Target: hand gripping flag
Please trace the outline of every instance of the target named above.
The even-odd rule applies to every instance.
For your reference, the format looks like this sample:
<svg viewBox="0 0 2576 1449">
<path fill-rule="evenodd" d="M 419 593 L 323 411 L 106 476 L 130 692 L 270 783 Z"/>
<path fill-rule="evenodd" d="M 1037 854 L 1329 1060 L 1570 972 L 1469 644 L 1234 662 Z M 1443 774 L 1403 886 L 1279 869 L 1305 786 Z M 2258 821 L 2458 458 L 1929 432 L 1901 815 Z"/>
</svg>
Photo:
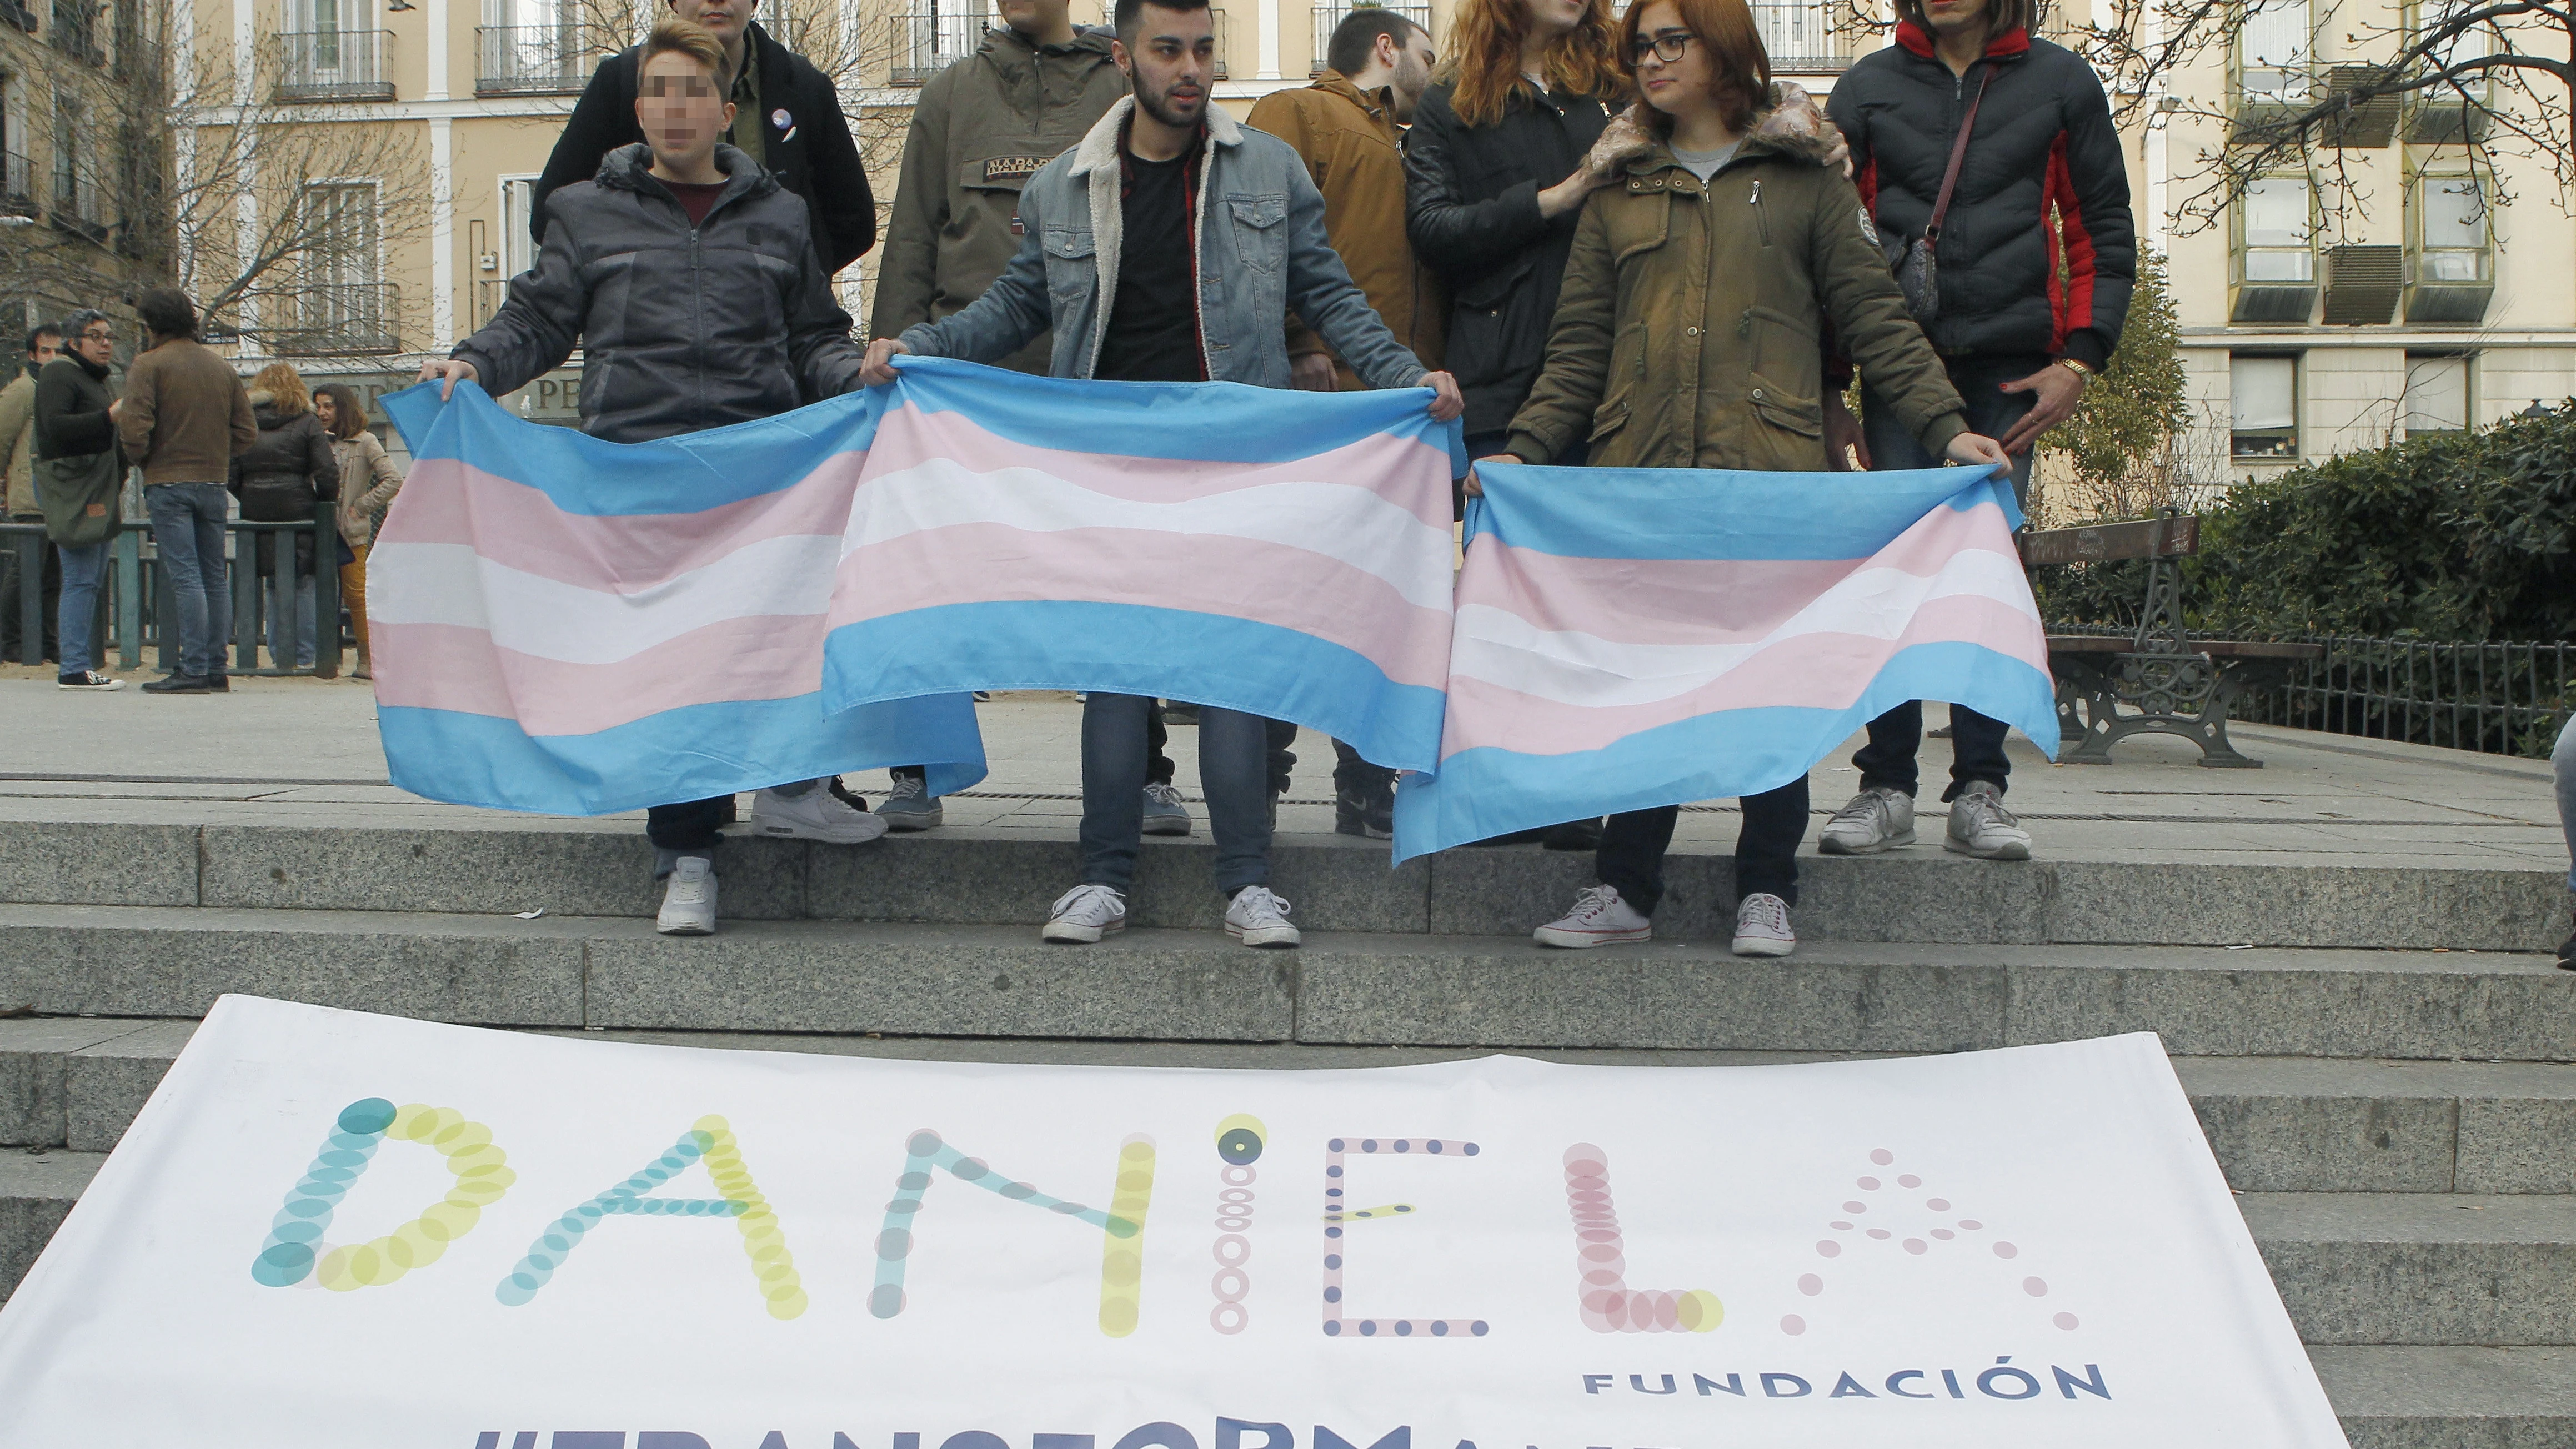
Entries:
<svg viewBox="0 0 2576 1449">
<path fill-rule="evenodd" d="M 946 692 L 828 712 L 822 690 L 823 638 L 834 567 L 883 394 L 852 394 L 777 418 L 642 444 L 618 445 L 513 418 L 470 382 L 443 405 L 431 383 L 383 399 L 416 460 L 369 557 L 368 610 L 380 725 L 394 784 L 426 797 L 458 803 L 576 815 L 602 814 L 873 767 L 926 763 L 933 794 L 965 789 L 986 773 L 970 696 Z"/>
<path fill-rule="evenodd" d="M 1454 547 L 1449 482 L 1464 466 L 1458 425 L 1430 419 L 1425 388 L 1328 395 L 1228 385 L 1047 380 L 949 360 L 902 357 L 850 513 L 830 609 L 823 687 L 833 706 L 860 706 L 950 689 L 1041 688 L 1122 692 L 1229 708 L 1316 728 L 1391 768 L 1428 769 L 1436 763 L 1450 635 Z"/>
<path fill-rule="evenodd" d="M 1436 776 L 1406 776 L 1395 798 L 1397 860 L 1516 830 L 1599 814 L 1759 793 L 1797 779 L 1867 720 L 1908 699 L 1949 700 L 2014 725 L 2055 757 L 2058 727 L 2041 623 L 2011 536 L 2022 520 L 2008 485 L 1982 469 L 1816 473 L 1480 466 L 1484 497 L 1470 510 L 1466 563 L 1459 579 L 1445 731 Z"/>
</svg>

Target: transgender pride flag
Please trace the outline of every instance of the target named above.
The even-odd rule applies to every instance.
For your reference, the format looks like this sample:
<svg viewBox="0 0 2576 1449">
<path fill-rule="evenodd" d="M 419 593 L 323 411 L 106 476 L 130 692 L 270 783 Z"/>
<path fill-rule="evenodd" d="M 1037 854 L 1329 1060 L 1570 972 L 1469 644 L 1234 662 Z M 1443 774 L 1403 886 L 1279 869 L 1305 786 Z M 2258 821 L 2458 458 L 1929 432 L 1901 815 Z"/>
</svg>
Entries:
<svg viewBox="0 0 2576 1449">
<path fill-rule="evenodd" d="M 1321 730 L 1387 766 L 1426 770 L 1436 763 L 1449 648 L 1454 545 L 1449 482 L 1464 466 L 1458 425 L 1430 419 L 1428 388 L 1325 394 L 1222 385 L 1049 380 L 945 359 L 902 357 L 849 512 L 829 614 L 824 690 L 836 708 L 972 688 L 1102 690 L 1232 708 Z"/>
<path fill-rule="evenodd" d="M 851 394 L 774 419 L 648 443 L 620 445 L 518 420 L 468 382 L 444 406 L 429 383 L 384 398 L 415 460 L 369 558 L 368 608 L 379 720 L 394 785 L 439 801 L 564 814 L 602 814 L 891 764 L 928 764 L 934 793 L 965 789 L 986 773 L 970 696 L 951 693 L 828 713 L 822 695 L 823 638 L 836 558 L 883 395 Z"/>
<path fill-rule="evenodd" d="M 1959 702 L 2017 727 L 2054 757 L 2059 739 L 2043 629 L 2011 536 L 2021 521 L 2008 484 L 1982 469 L 1813 473 L 1479 466 L 1485 496 L 1470 510 L 1466 564 L 1458 582 L 1447 716 L 1436 776 L 1407 776 L 1396 793 L 1397 860 L 1508 832 L 1598 814 L 1758 793 L 1799 777 L 1877 713 L 1911 698 Z"/>
</svg>

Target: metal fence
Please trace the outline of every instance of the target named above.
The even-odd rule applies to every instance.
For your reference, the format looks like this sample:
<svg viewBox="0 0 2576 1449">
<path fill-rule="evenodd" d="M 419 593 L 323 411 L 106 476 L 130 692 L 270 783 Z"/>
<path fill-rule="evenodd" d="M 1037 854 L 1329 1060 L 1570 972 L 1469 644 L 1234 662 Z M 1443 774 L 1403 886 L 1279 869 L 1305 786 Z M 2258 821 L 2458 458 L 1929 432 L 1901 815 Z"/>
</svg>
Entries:
<svg viewBox="0 0 2576 1449">
<path fill-rule="evenodd" d="M 281 354 L 300 356 L 378 355 L 403 350 L 398 328 L 399 288 L 391 283 L 313 282 L 277 306 L 284 306 L 289 314 L 269 336 L 274 349 Z"/>
<path fill-rule="evenodd" d="M 899 19 L 902 47 L 890 72 L 892 85 L 920 85 L 950 63 L 976 52 L 987 29 L 999 20 L 990 10 L 943 7 L 903 14 Z"/>
<path fill-rule="evenodd" d="M 337 566 L 338 533 L 332 503 L 318 505 L 314 519 L 279 524 L 233 520 L 227 527 L 228 586 L 233 614 L 228 674 L 337 676 L 353 637 L 343 620 Z M 148 529 L 129 522 L 112 543 L 92 634 L 99 668 L 111 661 L 121 670 L 141 669 L 148 649 L 162 671 L 176 672 L 180 661 L 175 602 Z M 0 571 L 10 576 L 0 595 L 0 632 L 16 645 L 11 662 L 40 665 L 49 654 L 46 622 L 55 602 L 45 596 L 44 559 L 51 547 L 42 524 L 0 524 Z M 257 569 L 258 539 L 270 538 L 274 570 L 281 578 L 280 596 L 291 601 L 299 584 L 296 537 L 313 536 L 316 658 L 312 667 L 295 668 L 293 658 L 260 664 L 267 625 L 266 582 Z"/>
<path fill-rule="evenodd" d="M 1381 6 L 1347 3 L 1336 0 L 1324 0 L 1311 10 L 1312 36 L 1311 69 L 1314 74 L 1320 74 L 1329 67 L 1328 54 L 1331 36 L 1343 20 L 1359 9 L 1382 8 L 1411 21 L 1429 34 L 1432 27 L 1432 11 L 1428 4 L 1394 4 Z"/>
<path fill-rule="evenodd" d="M 1838 72 L 1848 67 L 1852 59 L 1852 36 L 1835 28 L 1833 8 L 1818 3 L 1783 4 L 1758 0 L 1750 7 L 1774 73 Z"/>
<path fill-rule="evenodd" d="M 2532 642 L 2470 643 L 2316 635 L 2304 640 L 2325 646 L 2323 658 L 2294 666 L 2284 683 L 2243 693 L 2230 712 L 2233 719 L 2508 755 L 2545 758 L 2576 702 L 2571 686 L 2571 644 Z"/>
<path fill-rule="evenodd" d="M 477 95 L 581 93 L 589 80 L 592 51 L 582 43 L 578 25 L 555 25 L 551 26 L 478 27 Z"/>
<path fill-rule="evenodd" d="M 280 101 L 387 100 L 395 98 L 391 69 L 391 31 L 327 30 L 278 34 L 279 64 L 275 94 Z"/>
</svg>

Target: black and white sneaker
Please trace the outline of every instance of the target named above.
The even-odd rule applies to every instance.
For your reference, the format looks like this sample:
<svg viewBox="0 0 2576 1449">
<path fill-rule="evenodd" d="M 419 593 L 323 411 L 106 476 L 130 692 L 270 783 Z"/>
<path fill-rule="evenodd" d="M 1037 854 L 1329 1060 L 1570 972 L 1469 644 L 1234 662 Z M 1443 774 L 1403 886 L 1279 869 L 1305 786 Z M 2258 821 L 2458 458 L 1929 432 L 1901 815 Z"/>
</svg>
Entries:
<svg viewBox="0 0 2576 1449">
<path fill-rule="evenodd" d="M 126 681 L 101 674 L 93 669 L 74 673 L 65 673 L 58 676 L 58 689 L 97 692 L 111 692 L 123 690 L 126 686 Z"/>
</svg>

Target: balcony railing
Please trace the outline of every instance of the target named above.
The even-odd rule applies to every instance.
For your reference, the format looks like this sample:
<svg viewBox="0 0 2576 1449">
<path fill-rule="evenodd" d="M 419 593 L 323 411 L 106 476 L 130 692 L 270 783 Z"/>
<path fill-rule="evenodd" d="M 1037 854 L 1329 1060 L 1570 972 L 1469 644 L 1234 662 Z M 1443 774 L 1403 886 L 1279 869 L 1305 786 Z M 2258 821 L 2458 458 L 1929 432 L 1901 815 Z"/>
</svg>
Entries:
<svg viewBox="0 0 2576 1449">
<path fill-rule="evenodd" d="M 898 17 L 898 47 L 890 78 L 894 85 L 920 85 L 948 65 L 974 53 L 996 20 L 990 11 L 946 8 L 908 13 Z"/>
<path fill-rule="evenodd" d="M 57 175 L 54 200 L 50 210 L 50 220 L 57 229 L 103 242 L 109 233 L 111 219 L 99 187 L 79 180 L 69 181 Z"/>
<path fill-rule="evenodd" d="M 275 96 L 281 101 L 390 100 L 396 95 L 391 72 L 391 32 L 382 31 L 336 31 L 293 32 L 279 35 L 280 61 Z"/>
<path fill-rule="evenodd" d="M 393 353 L 402 350 L 396 326 L 399 312 L 398 287 L 389 283 L 324 283 L 310 286 L 295 295 L 287 311 L 292 321 L 272 333 L 271 342 L 277 352 L 288 355 L 363 355 Z"/>
<path fill-rule="evenodd" d="M 1413 22 L 1428 32 L 1433 21 L 1429 4 L 1399 4 L 1380 6 L 1368 6 L 1324 0 L 1312 9 L 1312 52 L 1311 73 L 1320 74 L 1329 68 L 1328 52 L 1332 35 L 1344 19 L 1359 9 L 1382 8 Z"/>
<path fill-rule="evenodd" d="M 34 189 L 32 165 L 29 158 L 16 152 L 0 152 L 0 215 L 33 216 L 37 210 Z"/>
<path fill-rule="evenodd" d="M 567 26 L 522 26 L 518 27 L 478 27 L 478 64 L 476 88 L 477 95 L 534 94 L 571 94 L 581 92 L 587 84 L 595 52 L 581 42 L 578 28 Z"/>
<path fill-rule="evenodd" d="M 1837 31 L 1832 24 L 1832 7 L 1816 4 L 1755 3 L 1750 7 L 1775 74 L 1830 73 L 1846 69 L 1852 61 L 1852 36 Z"/>
</svg>

